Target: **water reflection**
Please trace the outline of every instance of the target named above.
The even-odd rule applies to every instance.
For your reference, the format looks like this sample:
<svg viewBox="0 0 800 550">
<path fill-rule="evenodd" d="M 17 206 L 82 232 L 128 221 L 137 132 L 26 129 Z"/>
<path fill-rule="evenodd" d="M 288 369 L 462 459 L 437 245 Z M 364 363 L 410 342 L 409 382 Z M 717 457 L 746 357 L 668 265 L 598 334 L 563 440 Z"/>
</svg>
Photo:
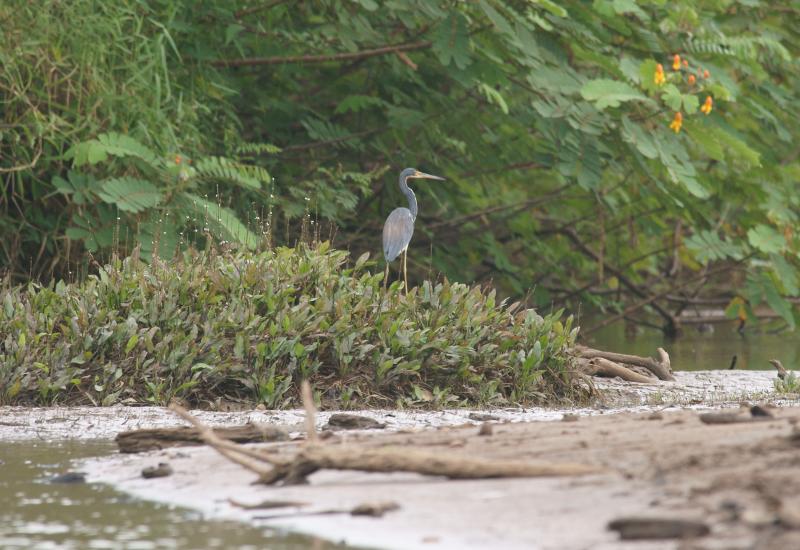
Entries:
<svg viewBox="0 0 800 550">
<path fill-rule="evenodd" d="M 50 483 L 49 479 L 68 470 L 70 459 L 100 455 L 114 451 L 114 446 L 109 442 L 89 442 L 29 443 L 0 443 L 0 548 L 5 550 L 26 549 L 123 549 L 127 550 L 224 548 L 241 550 L 258 549 L 296 550 L 310 548 L 324 550 L 345 547 L 311 538 L 267 531 L 234 522 L 204 521 L 199 514 L 161 504 L 156 504 L 133 499 L 104 486 L 80 483 Z"/>
<path fill-rule="evenodd" d="M 728 369 L 733 355 L 737 356 L 736 369 L 773 370 L 767 360 L 778 359 L 788 368 L 800 368 L 800 342 L 795 333 L 785 331 L 778 333 L 746 331 L 742 335 L 737 332 L 735 323 L 715 324 L 712 332 L 700 332 L 693 326 L 688 326 L 680 337 L 673 339 L 667 338 L 658 330 L 638 327 L 634 334 L 627 331 L 624 323 L 615 323 L 590 335 L 586 340 L 586 344 L 604 350 L 648 356 L 656 356 L 656 347 L 663 347 L 670 354 L 673 370 L 699 370 Z M 585 316 L 581 322 L 586 326 L 593 326 L 598 319 Z"/>
</svg>

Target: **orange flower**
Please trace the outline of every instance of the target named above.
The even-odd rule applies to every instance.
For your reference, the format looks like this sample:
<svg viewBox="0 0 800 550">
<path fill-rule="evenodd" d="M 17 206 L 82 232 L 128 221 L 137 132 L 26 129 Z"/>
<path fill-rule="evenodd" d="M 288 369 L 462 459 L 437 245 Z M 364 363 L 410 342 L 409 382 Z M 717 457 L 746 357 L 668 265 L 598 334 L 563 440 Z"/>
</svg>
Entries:
<svg viewBox="0 0 800 550">
<path fill-rule="evenodd" d="M 688 68 L 688 61 L 685 59 L 683 59 L 682 63 L 684 68 Z"/>
<path fill-rule="evenodd" d="M 180 155 L 176 155 L 175 158 L 175 164 L 181 164 L 182 159 Z"/>
<path fill-rule="evenodd" d="M 696 81 L 696 77 L 693 75 L 689 75 L 688 77 L 688 81 L 689 85 L 694 85 Z"/>
<path fill-rule="evenodd" d="M 707 96 L 705 101 L 703 105 L 702 105 L 700 109 L 703 113 L 707 115 L 711 112 L 713 104 L 713 101 L 711 96 Z"/>
<path fill-rule="evenodd" d="M 672 66 L 673 70 L 677 71 L 680 70 L 681 66 L 681 59 L 679 55 L 675 54 L 673 57 L 673 62 Z"/>
<path fill-rule="evenodd" d="M 674 118 L 669 127 L 673 130 L 676 134 L 680 132 L 682 126 L 682 122 L 683 118 L 681 112 L 676 112 Z"/>
<path fill-rule="evenodd" d="M 710 72 L 708 70 L 704 70 L 703 73 L 703 78 L 708 79 L 710 75 Z"/>
<path fill-rule="evenodd" d="M 664 71 L 662 64 L 657 64 L 654 76 L 654 83 L 659 86 L 663 85 L 666 81 Z"/>
</svg>

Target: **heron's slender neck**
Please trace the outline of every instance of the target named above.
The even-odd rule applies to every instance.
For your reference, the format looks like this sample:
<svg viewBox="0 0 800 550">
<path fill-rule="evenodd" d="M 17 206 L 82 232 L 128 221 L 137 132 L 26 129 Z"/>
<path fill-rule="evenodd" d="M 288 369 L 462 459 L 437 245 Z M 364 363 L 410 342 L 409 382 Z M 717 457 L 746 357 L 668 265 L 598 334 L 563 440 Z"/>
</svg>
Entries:
<svg viewBox="0 0 800 550">
<path fill-rule="evenodd" d="M 418 213 L 418 207 L 416 198 L 414 192 L 407 186 L 407 177 L 401 177 L 399 183 L 400 188 L 403 194 L 407 197 L 408 203 L 408 207 L 413 217 L 416 218 Z"/>
</svg>

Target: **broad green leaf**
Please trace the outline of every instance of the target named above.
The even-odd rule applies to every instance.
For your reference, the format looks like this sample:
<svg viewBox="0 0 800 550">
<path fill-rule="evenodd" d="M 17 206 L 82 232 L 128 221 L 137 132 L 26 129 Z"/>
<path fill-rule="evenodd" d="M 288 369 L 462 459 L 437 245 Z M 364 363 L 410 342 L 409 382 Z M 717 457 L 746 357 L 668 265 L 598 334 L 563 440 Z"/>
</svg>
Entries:
<svg viewBox="0 0 800 550">
<path fill-rule="evenodd" d="M 770 226 L 760 224 L 748 230 L 747 235 L 748 241 L 753 247 L 762 252 L 768 254 L 776 254 L 781 252 L 786 245 L 785 236 Z"/>
<path fill-rule="evenodd" d="M 662 99 L 671 110 L 680 112 L 682 103 L 682 95 L 676 86 L 672 84 L 668 84 L 663 87 Z"/>
<path fill-rule="evenodd" d="M 701 123 L 690 122 L 684 122 L 684 128 L 686 132 L 694 142 L 698 144 L 704 153 L 709 157 L 715 160 L 720 161 L 725 160 L 725 154 L 720 144 L 717 140 L 714 134 L 708 127 Z"/>
<path fill-rule="evenodd" d="M 656 84 L 654 78 L 658 62 L 652 59 L 647 59 L 641 63 L 639 67 L 640 85 L 647 91 L 653 93 L 662 89 L 661 87 Z"/>
<path fill-rule="evenodd" d="M 684 112 L 688 115 L 692 115 L 698 111 L 699 104 L 699 100 L 697 96 L 692 94 L 683 94 L 681 97 L 681 101 L 683 108 Z"/>
<path fill-rule="evenodd" d="M 448 18 L 439 23 L 432 36 L 432 49 L 443 65 L 447 66 L 452 63 L 460 69 L 466 68 L 470 63 L 468 28 L 465 17 L 456 11 L 452 11 Z"/>
<path fill-rule="evenodd" d="M 798 288 L 798 278 L 797 269 L 790 265 L 782 255 L 778 254 L 773 254 L 770 257 L 775 273 L 786 292 L 789 296 L 798 296 L 800 293 L 800 288 Z"/>
<path fill-rule="evenodd" d="M 634 145 L 639 152 L 647 158 L 654 159 L 658 157 L 658 151 L 655 145 L 653 136 L 650 135 L 647 130 L 643 128 L 638 124 L 631 121 L 627 116 L 622 116 L 622 134 L 623 140 Z"/>
<path fill-rule="evenodd" d="M 649 21 L 650 19 L 647 13 L 640 8 L 634 0 L 613 0 L 613 5 L 614 11 L 618 14 L 633 14 L 643 21 Z"/>
<path fill-rule="evenodd" d="M 568 14 L 567 10 L 557 3 L 550 0 L 530 0 L 531 2 L 539 5 L 546 10 L 557 17 L 568 17 Z"/>
<path fill-rule="evenodd" d="M 243 30 L 245 30 L 245 27 L 239 24 L 234 23 L 227 26 L 225 30 L 225 45 L 230 44 L 239 34 Z"/>
<path fill-rule="evenodd" d="M 745 143 L 721 128 L 717 128 L 714 135 L 721 145 L 727 149 L 726 155 L 731 162 L 743 164 L 750 166 L 761 166 L 760 154 L 751 148 Z"/>
<path fill-rule="evenodd" d="M 763 277 L 767 281 L 764 287 L 764 296 L 768 305 L 786 321 L 789 326 L 790 330 L 794 330 L 795 326 L 795 321 L 792 304 L 781 295 L 771 277 Z"/>
<path fill-rule="evenodd" d="M 613 80 L 603 79 L 588 81 L 581 89 L 581 94 L 583 98 L 589 101 L 594 101 L 598 109 L 602 110 L 608 107 L 618 107 L 623 102 L 637 100 L 643 101 L 648 99 L 634 88 L 627 83 Z"/>
<path fill-rule="evenodd" d="M 707 230 L 701 230 L 689 237 L 684 241 L 686 248 L 694 254 L 698 261 L 705 263 L 705 262 L 729 259 L 739 259 L 743 256 L 741 248 L 737 245 L 719 237 L 716 232 Z"/>
<path fill-rule="evenodd" d="M 514 30 L 506 18 L 501 15 L 490 3 L 485 0 L 478 0 L 481 8 L 488 18 L 497 28 L 500 32 L 513 37 L 515 34 Z"/>
</svg>

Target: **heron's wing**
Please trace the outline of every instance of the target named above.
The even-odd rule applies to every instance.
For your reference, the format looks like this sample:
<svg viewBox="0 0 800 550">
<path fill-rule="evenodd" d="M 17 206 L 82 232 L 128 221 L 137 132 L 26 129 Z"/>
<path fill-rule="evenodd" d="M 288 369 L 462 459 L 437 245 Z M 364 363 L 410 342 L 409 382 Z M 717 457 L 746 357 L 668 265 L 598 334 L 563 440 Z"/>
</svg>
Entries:
<svg viewBox="0 0 800 550">
<path fill-rule="evenodd" d="M 414 218 L 408 208 L 397 208 L 391 212 L 386 221 L 383 230 L 383 250 L 386 261 L 393 261 L 408 245 L 413 234 L 414 226 Z"/>
</svg>

